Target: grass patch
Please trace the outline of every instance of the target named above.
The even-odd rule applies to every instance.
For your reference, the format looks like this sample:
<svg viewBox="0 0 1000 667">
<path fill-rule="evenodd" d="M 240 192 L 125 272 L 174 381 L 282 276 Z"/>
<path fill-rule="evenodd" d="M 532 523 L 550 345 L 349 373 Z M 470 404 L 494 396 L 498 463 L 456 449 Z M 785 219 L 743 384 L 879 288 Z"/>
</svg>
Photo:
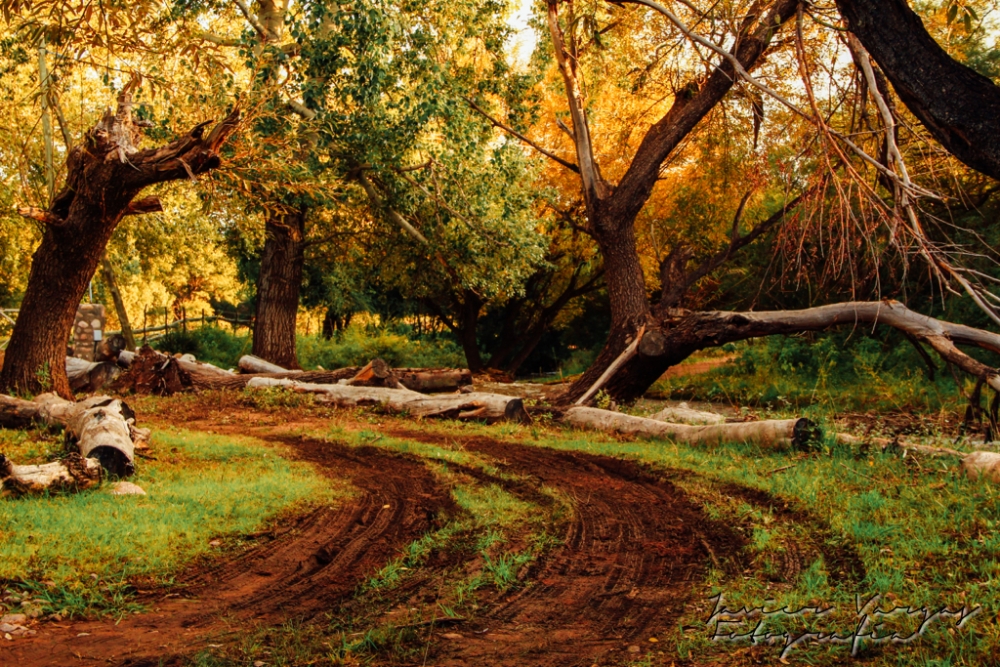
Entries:
<svg viewBox="0 0 1000 667">
<path fill-rule="evenodd" d="M 125 591 L 128 582 L 136 577 L 168 584 L 171 574 L 199 557 L 218 549 L 208 543 L 255 532 L 277 518 L 321 502 L 329 502 L 348 493 L 347 487 L 332 490 L 327 479 L 319 477 L 308 465 L 283 459 L 281 448 L 253 439 L 176 430 L 154 432 L 152 451 L 157 460 L 141 461 L 133 481 L 143 487 L 148 496 L 113 497 L 108 486 L 84 493 L 10 499 L 0 502 L 0 580 L 48 600 L 47 609 L 73 615 L 127 609 Z M 44 460 L 52 442 L 27 434 L 19 441 L 5 432 L 4 448 L 14 460 Z"/>
<path fill-rule="evenodd" d="M 928 378 L 925 367 L 910 343 L 890 332 L 879 338 L 848 331 L 798 336 L 773 336 L 753 341 L 724 345 L 722 352 L 736 355 L 732 362 L 701 374 L 661 379 L 651 388 L 651 394 L 674 399 L 720 401 L 749 408 L 796 409 L 817 406 L 824 410 L 917 410 L 927 412 L 944 410 L 956 411 L 964 408 L 964 400 L 952 375 L 939 369 L 933 381 Z M 700 353 L 687 361 L 694 362 L 712 355 Z M 971 391 L 971 382 L 961 381 L 966 392 Z"/>
</svg>

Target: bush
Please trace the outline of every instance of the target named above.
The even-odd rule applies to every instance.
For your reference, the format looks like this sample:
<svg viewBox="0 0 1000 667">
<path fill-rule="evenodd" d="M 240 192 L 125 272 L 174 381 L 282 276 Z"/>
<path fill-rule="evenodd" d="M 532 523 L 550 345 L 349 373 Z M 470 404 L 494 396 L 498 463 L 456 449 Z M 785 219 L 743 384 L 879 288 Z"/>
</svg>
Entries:
<svg viewBox="0 0 1000 667">
<path fill-rule="evenodd" d="M 220 328 L 212 327 L 204 327 L 187 331 L 173 331 L 151 343 L 155 349 L 172 354 L 192 354 L 199 360 L 224 368 L 235 368 L 241 355 L 250 354 L 252 338 L 248 335 L 240 336 Z"/>
<path fill-rule="evenodd" d="M 951 375 L 939 367 L 935 382 L 927 378 L 924 364 L 910 344 L 896 334 L 865 335 L 858 332 L 840 331 L 799 336 L 771 336 L 753 341 L 727 345 L 722 349 L 737 356 L 731 363 L 704 374 L 661 381 L 654 389 L 678 398 L 728 401 L 744 405 L 780 407 L 786 405 L 801 407 L 814 404 L 828 404 L 839 409 L 937 409 L 957 406 L 959 392 Z"/>
<path fill-rule="evenodd" d="M 458 345 L 446 336 L 412 338 L 388 329 L 370 330 L 363 325 L 355 324 L 328 340 L 318 336 L 298 336 L 297 343 L 299 363 L 304 369 L 313 369 L 319 366 L 329 369 L 363 365 L 377 356 L 395 367 L 466 367 L 464 355 Z M 193 354 L 197 359 L 225 368 L 235 368 L 241 356 L 250 353 L 253 339 L 248 335 L 241 336 L 220 328 L 205 327 L 188 331 L 174 331 L 151 343 L 155 349 L 172 354 Z"/>
<path fill-rule="evenodd" d="M 368 331 L 364 325 L 354 324 L 347 329 L 337 333 L 330 341 L 318 336 L 299 336 L 298 341 L 298 358 L 303 368 L 314 368 L 319 365 L 329 370 L 349 366 L 360 366 L 377 357 L 394 367 L 466 367 L 466 361 L 460 347 L 452 340 L 445 337 L 430 337 L 414 339 L 401 334 L 385 330 Z"/>
</svg>

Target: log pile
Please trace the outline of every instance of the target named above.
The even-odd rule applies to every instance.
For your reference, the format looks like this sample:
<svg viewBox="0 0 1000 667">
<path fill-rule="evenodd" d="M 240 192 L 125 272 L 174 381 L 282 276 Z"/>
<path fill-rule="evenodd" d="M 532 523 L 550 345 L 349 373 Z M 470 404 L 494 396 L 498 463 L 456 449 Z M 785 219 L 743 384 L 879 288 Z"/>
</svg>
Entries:
<svg viewBox="0 0 1000 667">
<path fill-rule="evenodd" d="M 471 392 L 466 393 L 427 395 L 407 389 L 398 389 L 379 387 L 360 387 L 343 384 L 316 384 L 287 379 L 280 379 L 255 376 L 246 386 L 253 389 L 273 387 L 280 387 L 299 392 L 316 394 L 320 401 L 347 408 L 370 405 L 380 405 L 388 411 L 420 418 L 433 417 L 469 420 L 531 422 L 521 398 L 497 394 Z"/>
<path fill-rule="evenodd" d="M 381 359 L 374 359 L 362 368 L 350 367 L 334 370 L 290 371 L 250 355 L 244 355 L 239 361 L 240 373 L 236 373 L 202 362 L 195 361 L 187 355 L 178 358 L 144 347 L 138 353 L 122 352 L 118 358 L 118 365 L 126 369 L 111 385 L 112 390 L 121 393 L 168 395 L 188 389 L 195 390 L 243 389 L 253 378 L 276 379 L 289 379 L 312 384 L 346 384 L 350 386 L 401 388 L 427 393 L 455 391 L 472 384 L 472 374 L 466 369 L 419 369 L 409 368 L 393 369 Z"/>
</svg>

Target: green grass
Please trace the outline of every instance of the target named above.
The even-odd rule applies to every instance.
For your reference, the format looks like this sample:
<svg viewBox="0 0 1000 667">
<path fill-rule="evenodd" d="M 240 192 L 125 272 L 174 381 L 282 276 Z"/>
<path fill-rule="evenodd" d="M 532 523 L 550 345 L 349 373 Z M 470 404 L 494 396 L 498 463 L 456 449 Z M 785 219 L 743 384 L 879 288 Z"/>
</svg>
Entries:
<svg viewBox="0 0 1000 667">
<path fill-rule="evenodd" d="M 168 583 L 172 574 L 201 556 L 220 551 L 209 542 L 222 539 L 222 548 L 238 537 L 256 531 L 277 518 L 316 503 L 329 502 L 348 493 L 347 487 L 333 489 L 308 466 L 281 458 L 281 449 L 254 439 L 177 431 L 154 431 L 151 453 L 157 460 L 138 460 L 138 474 L 130 480 L 142 486 L 148 496 L 112 497 L 109 485 L 82 493 L 0 500 L 0 580 L 38 593 L 37 597 L 49 598 L 49 609 L 75 614 L 122 610 L 126 600 L 122 593 L 130 580 L 137 578 L 154 583 Z M 45 460 L 58 448 L 49 436 L 30 432 L 20 435 L 4 432 L 1 448 L 18 462 Z"/>
<path fill-rule="evenodd" d="M 315 369 L 318 365 L 329 370 L 351 366 L 360 366 L 375 358 L 380 358 L 395 367 L 466 367 L 466 361 L 460 347 L 446 334 L 421 337 L 413 337 L 389 328 L 373 328 L 356 322 L 346 330 L 338 332 L 329 340 L 317 335 L 298 335 L 297 340 L 297 352 L 300 365 L 306 369 Z M 225 368 L 235 368 L 240 357 L 251 352 L 253 338 L 249 335 L 240 335 L 217 327 L 207 326 L 186 331 L 174 331 L 150 343 L 157 349 L 171 353 L 190 353 L 200 360 Z"/>
<path fill-rule="evenodd" d="M 799 409 L 814 406 L 824 411 L 913 410 L 927 412 L 963 410 L 965 402 L 952 375 L 940 367 L 932 380 L 928 378 L 926 368 L 910 343 L 888 334 L 885 340 L 868 337 L 858 332 L 843 331 L 792 337 L 778 336 L 723 346 L 724 351 L 735 356 L 732 362 L 702 374 L 661 379 L 652 388 L 650 393 L 666 398 L 719 401 L 746 408 Z M 696 359 L 718 356 L 719 350 L 705 350 Z M 965 392 L 971 391 L 972 383 L 961 379 Z"/>
</svg>

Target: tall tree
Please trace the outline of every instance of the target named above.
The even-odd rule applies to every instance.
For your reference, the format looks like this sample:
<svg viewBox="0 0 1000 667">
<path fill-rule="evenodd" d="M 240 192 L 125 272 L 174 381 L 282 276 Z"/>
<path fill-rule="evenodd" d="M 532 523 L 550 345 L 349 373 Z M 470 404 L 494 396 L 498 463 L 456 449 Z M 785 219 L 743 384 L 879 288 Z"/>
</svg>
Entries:
<svg viewBox="0 0 1000 667">
<path fill-rule="evenodd" d="M 161 208 L 156 198 L 136 199 L 143 189 L 158 183 L 189 178 L 220 165 L 219 149 L 238 126 L 239 114 L 237 110 L 206 134 L 208 122 L 198 125 L 187 134 L 161 147 L 139 150 L 140 126 L 133 114 L 131 84 L 119 95 L 117 113 L 108 112 L 87 134 L 84 141 L 68 154 L 66 183 L 45 210 L 26 208 L 21 213 L 44 224 L 42 241 L 34 255 L 25 294 L 0 373 L 0 392 L 13 393 L 53 390 L 69 398 L 71 394 L 65 370 L 66 343 L 77 308 L 105 252 L 106 245 L 123 216 Z"/>
</svg>

